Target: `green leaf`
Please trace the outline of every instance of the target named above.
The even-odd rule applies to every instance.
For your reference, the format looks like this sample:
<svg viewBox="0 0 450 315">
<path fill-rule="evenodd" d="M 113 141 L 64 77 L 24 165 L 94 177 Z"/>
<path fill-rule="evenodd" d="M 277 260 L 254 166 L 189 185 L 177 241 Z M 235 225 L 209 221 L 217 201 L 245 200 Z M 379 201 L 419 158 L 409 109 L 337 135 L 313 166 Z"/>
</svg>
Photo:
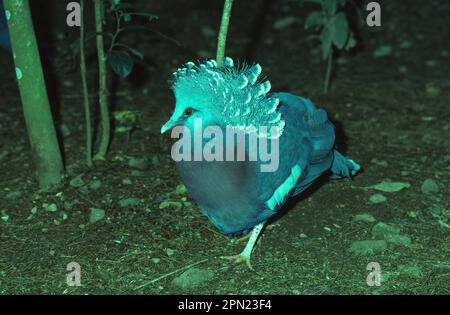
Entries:
<svg viewBox="0 0 450 315">
<path fill-rule="evenodd" d="M 400 191 L 405 188 L 409 188 L 411 186 L 410 183 L 406 182 L 392 182 L 384 181 L 380 183 L 366 188 L 370 188 L 378 190 L 384 192 L 396 192 Z"/>
<path fill-rule="evenodd" d="M 340 12 L 340 13 L 336 14 L 331 20 L 329 25 L 331 30 L 331 35 L 332 41 L 336 46 L 339 49 L 343 49 L 346 43 L 349 36 L 349 27 L 347 19 L 344 13 Z"/>
<path fill-rule="evenodd" d="M 122 78 L 126 77 L 131 73 L 133 66 L 134 63 L 128 52 L 116 50 L 112 50 L 108 52 L 108 56 L 107 57 L 110 64 L 114 72 Z"/>
<path fill-rule="evenodd" d="M 319 11 L 315 11 L 311 13 L 307 16 L 307 17 L 304 24 L 305 29 L 309 29 L 309 28 L 318 26 L 324 24 L 324 17 L 323 12 Z"/>
<path fill-rule="evenodd" d="M 357 41 L 356 43 L 356 39 L 353 33 L 354 32 L 350 32 L 350 36 L 345 47 L 346 52 L 347 51 L 355 47 L 356 47 Z"/>
<path fill-rule="evenodd" d="M 332 16 L 333 15 L 336 13 L 338 5 L 338 0 L 324 0 L 323 3 L 323 7 L 328 14 Z"/>
</svg>

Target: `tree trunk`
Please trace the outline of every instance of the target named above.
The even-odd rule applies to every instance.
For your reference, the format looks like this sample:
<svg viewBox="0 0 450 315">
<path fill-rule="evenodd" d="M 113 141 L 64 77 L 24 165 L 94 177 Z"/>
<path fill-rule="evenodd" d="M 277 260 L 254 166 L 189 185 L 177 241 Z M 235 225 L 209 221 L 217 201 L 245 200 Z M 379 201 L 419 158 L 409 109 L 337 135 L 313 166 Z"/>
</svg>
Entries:
<svg viewBox="0 0 450 315">
<path fill-rule="evenodd" d="M 95 8 L 95 12 L 96 34 L 97 32 L 96 40 L 98 61 L 99 73 L 99 101 L 101 120 L 101 134 L 99 148 L 97 153 L 94 158 L 96 160 L 105 160 L 110 140 L 110 122 L 108 101 L 107 88 L 106 56 L 104 51 L 103 30 L 103 0 L 94 0 Z"/>
<path fill-rule="evenodd" d="M 26 125 L 33 155 L 33 159 L 35 163 L 40 187 L 45 189 L 60 183 L 62 179 L 63 169 L 63 163 L 48 99 L 40 58 L 36 40 L 28 0 L 4 0 L 5 9 L 11 41 L 16 73 Z"/>
</svg>

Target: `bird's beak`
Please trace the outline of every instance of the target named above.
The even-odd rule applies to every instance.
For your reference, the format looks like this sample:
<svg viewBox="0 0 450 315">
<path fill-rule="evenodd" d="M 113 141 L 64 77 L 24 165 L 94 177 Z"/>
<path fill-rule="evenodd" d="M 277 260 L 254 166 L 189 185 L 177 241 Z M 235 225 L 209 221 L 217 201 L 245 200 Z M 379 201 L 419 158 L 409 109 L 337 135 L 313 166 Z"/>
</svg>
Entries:
<svg viewBox="0 0 450 315">
<path fill-rule="evenodd" d="M 161 134 L 163 134 L 167 131 L 171 129 L 176 125 L 176 121 L 175 121 L 172 116 L 161 128 Z"/>
</svg>

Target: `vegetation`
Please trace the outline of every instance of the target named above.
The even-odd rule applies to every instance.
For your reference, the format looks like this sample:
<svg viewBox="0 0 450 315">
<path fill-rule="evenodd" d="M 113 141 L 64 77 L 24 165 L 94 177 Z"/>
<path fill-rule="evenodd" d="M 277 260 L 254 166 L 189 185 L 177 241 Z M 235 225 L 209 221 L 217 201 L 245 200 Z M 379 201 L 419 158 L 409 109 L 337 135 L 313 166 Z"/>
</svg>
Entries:
<svg viewBox="0 0 450 315">
<path fill-rule="evenodd" d="M 303 26 L 307 29 L 312 29 L 320 35 L 311 36 L 310 39 L 318 39 L 321 44 L 322 58 L 327 61 L 326 73 L 324 83 L 324 93 L 328 91 L 332 74 L 333 56 L 334 50 L 348 50 L 356 46 L 356 42 L 354 34 L 350 28 L 348 18 L 345 9 L 350 1 L 348 0 L 305 0 L 305 2 L 311 2 L 320 6 L 320 9 L 312 12 L 308 15 Z"/>
</svg>

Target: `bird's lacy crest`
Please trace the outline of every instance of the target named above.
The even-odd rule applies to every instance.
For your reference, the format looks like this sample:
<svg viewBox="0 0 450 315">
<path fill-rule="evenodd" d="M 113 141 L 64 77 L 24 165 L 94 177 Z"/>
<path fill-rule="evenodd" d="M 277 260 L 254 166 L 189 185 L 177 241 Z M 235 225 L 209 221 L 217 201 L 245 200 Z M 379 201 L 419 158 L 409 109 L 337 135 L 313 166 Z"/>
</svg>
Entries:
<svg viewBox="0 0 450 315">
<path fill-rule="evenodd" d="M 258 131 L 258 136 L 269 136 L 269 138 L 277 138 L 283 133 L 285 122 L 278 108 L 280 102 L 278 98 L 272 97 L 269 93 L 271 86 L 269 81 L 259 79 L 262 69 L 260 64 L 235 66 L 233 60 L 227 56 L 224 61 L 223 66 L 218 66 L 215 60 L 210 60 L 200 63 L 187 62 L 184 67 L 179 69 L 173 73 L 174 80 L 173 87 L 175 93 L 188 93 L 184 95 L 191 95 L 193 91 L 198 91 L 207 104 L 211 104 L 217 111 L 222 113 L 224 124 L 250 132 Z M 260 132 L 261 127 L 266 127 L 267 132 Z"/>
</svg>

